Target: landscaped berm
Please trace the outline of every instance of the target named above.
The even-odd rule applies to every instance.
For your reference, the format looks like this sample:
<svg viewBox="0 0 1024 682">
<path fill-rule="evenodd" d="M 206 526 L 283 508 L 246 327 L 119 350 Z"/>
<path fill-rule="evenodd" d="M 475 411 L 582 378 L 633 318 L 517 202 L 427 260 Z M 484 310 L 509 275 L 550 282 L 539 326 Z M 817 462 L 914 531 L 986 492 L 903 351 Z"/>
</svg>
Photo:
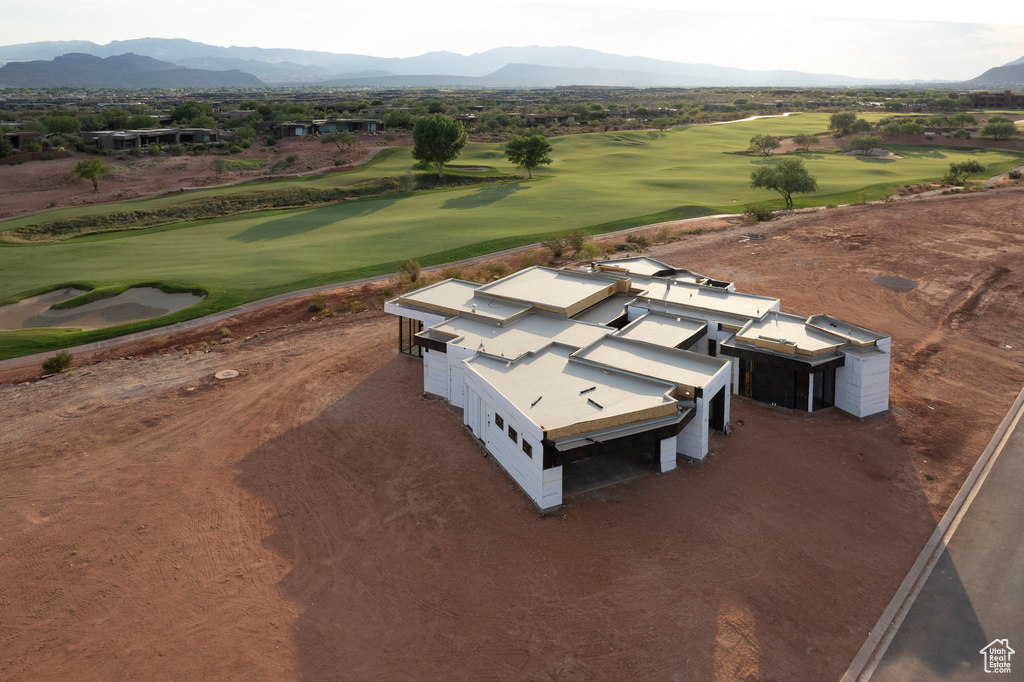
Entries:
<svg viewBox="0 0 1024 682">
<path fill-rule="evenodd" d="M 203 300 L 204 296 L 191 293 L 168 293 L 156 287 L 132 287 L 117 295 L 81 303 L 72 307 L 61 307 L 54 305 L 87 296 L 88 291 L 71 287 L 65 287 L 47 293 L 29 297 L 17 302 L 0 307 L 0 331 L 46 327 L 72 327 L 84 330 L 100 329 L 116 325 L 152 319 L 185 309 Z"/>
<path fill-rule="evenodd" d="M 716 214 L 736 214 L 755 201 L 780 209 L 785 204 L 776 192 L 750 189 L 751 173 L 769 160 L 744 153 L 753 134 L 792 135 L 802 132 L 826 133 L 828 114 L 799 115 L 670 130 L 580 135 L 551 139 L 553 164 L 535 169 L 532 181 L 518 177 L 498 144 L 467 144 L 458 164 L 489 171 L 446 171 L 451 184 L 422 190 L 409 149 L 386 150 L 350 172 L 242 184 L 119 203 L 62 208 L 0 222 L 0 302 L 32 295 L 75 281 L 101 288 L 163 282 L 208 293 L 201 303 L 157 322 L 141 322 L 82 333 L 0 332 L 0 358 L 64 347 L 206 314 L 275 294 L 395 271 L 402 261 L 415 257 L 424 267 L 527 244 L 576 228 L 595 234 L 639 225 Z M 953 163 L 976 158 L 990 176 L 1021 164 L 1021 155 L 1008 151 L 897 147 L 899 159 L 852 157 L 830 151 L 793 152 L 817 179 L 817 193 L 795 195 L 797 208 L 883 199 L 898 185 L 939 180 Z"/>
<path fill-rule="evenodd" d="M 705 461 L 660 474 L 653 468 L 625 483 L 565 498 L 556 513 L 541 515 L 506 472 L 463 426 L 464 416 L 444 399 L 424 394 L 424 361 L 398 352 L 396 318 L 381 311 L 349 313 L 381 290 L 358 287 L 326 295 L 339 314 L 326 320 L 299 298 L 204 328 L 77 355 L 69 372 L 37 381 L 39 365 L 1 370 L 0 487 L 0 677 L 6 680 L 247 679 L 795 680 L 839 680 L 897 588 L 1024 381 L 1024 218 L 1020 188 L 789 216 L 753 227 L 739 222 L 652 248 L 644 255 L 759 297 L 781 299 L 781 309 L 806 321 L 819 311 L 890 337 L 889 411 L 861 418 L 833 407 L 803 411 L 731 395 L 728 435 L 711 429 Z M 591 349 L 590 362 L 656 335 L 699 334 L 671 316 L 664 325 L 641 325 Z M 498 345 L 479 335 L 485 351 L 510 352 L 516 339 L 507 334 Z M 918 284 L 900 289 L 873 282 L 874 277 L 898 277 Z M 494 358 L 486 359 L 492 378 L 505 370 Z M 238 370 L 236 378 L 215 379 L 222 370 Z M 496 309 L 477 303 L 477 316 Z"/>
</svg>

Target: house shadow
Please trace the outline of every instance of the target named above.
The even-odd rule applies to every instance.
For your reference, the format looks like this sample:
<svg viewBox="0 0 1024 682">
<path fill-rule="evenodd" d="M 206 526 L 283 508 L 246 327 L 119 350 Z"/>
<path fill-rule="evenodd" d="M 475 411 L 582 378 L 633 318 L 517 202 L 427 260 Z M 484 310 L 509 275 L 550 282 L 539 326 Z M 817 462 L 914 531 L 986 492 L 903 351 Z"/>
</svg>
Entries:
<svg viewBox="0 0 1024 682">
<path fill-rule="evenodd" d="M 376 197 L 341 202 L 325 206 L 289 210 L 279 217 L 259 222 L 228 238 L 247 243 L 279 239 L 316 230 L 330 225 L 365 216 L 392 206 L 398 199 L 390 197 L 376 198 Z"/>
<path fill-rule="evenodd" d="M 503 184 L 499 186 L 482 188 L 470 193 L 450 198 L 441 205 L 441 209 L 460 210 L 474 209 L 494 204 L 529 188 L 517 182 Z"/>
<path fill-rule="evenodd" d="M 1007 636 L 1002 632 L 987 633 L 978 618 L 954 560 L 946 547 L 943 551 L 928 579 L 899 628 L 871 678 L 873 682 L 899 682 L 910 679 L 961 679 L 965 673 L 977 674 L 982 668 L 983 662 L 980 650 L 994 638 Z"/>
</svg>

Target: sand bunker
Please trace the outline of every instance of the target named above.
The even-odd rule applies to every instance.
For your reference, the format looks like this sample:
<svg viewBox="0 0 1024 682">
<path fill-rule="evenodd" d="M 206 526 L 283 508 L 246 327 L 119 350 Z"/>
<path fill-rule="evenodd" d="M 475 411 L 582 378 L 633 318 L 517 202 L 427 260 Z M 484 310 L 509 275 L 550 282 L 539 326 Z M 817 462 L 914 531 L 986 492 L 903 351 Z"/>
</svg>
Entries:
<svg viewBox="0 0 1024 682">
<path fill-rule="evenodd" d="M 17 303 L 0 307 L 0 332 L 18 329 L 46 327 L 78 327 L 84 330 L 96 329 L 154 318 L 181 310 L 201 301 L 205 297 L 187 293 L 168 294 L 155 287 L 138 287 L 127 290 L 120 295 L 64 310 L 51 310 L 50 305 L 86 292 L 77 289 L 67 288 L 25 299 Z"/>
<path fill-rule="evenodd" d="M 919 285 L 915 281 L 910 279 L 896 276 L 879 276 L 871 276 L 871 281 L 876 284 L 891 290 L 898 291 L 909 291 L 914 289 Z"/>
</svg>

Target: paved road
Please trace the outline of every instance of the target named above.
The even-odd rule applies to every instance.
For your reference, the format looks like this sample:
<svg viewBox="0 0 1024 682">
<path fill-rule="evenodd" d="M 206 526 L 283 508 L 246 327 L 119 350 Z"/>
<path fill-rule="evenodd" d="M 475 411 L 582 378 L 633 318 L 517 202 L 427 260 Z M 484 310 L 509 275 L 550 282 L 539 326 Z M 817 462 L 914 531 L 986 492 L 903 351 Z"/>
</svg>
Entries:
<svg viewBox="0 0 1024 682">
<path fill-rule="evenodd" d="M 1010 433 L 1002 449 L 892 641 L 870 678 L 870 682 L 1024 680 L 1024 419 L 1020 419 Z M 994 675 L 986 673 L 981 649 L 996 639 L 1007 639 L 1010 647 L 1019 653 L 1010 656 L 1011 673 Z"/>
</svg>

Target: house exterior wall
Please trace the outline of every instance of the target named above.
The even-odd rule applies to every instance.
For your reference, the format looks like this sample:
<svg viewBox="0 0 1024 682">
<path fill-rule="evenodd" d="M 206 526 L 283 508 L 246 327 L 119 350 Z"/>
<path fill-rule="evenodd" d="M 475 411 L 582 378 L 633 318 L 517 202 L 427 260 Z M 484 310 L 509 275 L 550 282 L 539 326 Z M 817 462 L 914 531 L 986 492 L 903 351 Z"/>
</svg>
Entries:
<svg viewBox="0 0 1024 682">
<path fill-rule="evenodd" d="M 694 418 L 690 421 L 676 437 L 676 453 L 701 462 L 708 453 L 709 447 L 710 412 L 708 404 L 723 387 L 726 389 L 724 393 L 723 422 L 728 425 L 730 418 L 730 408 L 731 400 L 729 386 L 732 375 L 731 366 L 727 365 L 720 370 L 713 379 L 703 388 L 702 395 L 695 400 L 696 405 Z"/>
<path fill-rule="evenodd" d="M 835 406 L 858 417 L 864 417 L 888 410 L 889 386 L 890 354 L 885 352 L 863 358 L 852 354 L 846 354 L 845 366 L 836 369 Z"/>
<path fill-rule="evenodd" d="M 465 396 L 466 402 L 474 405 L 463 412 L 464 422 L 484 444 L 490 454 L 541 509 L 548 509 L 560 505 L 562 500 L 562 467 L 543 470 L 543 432 L 508 401 L 472 370 L 467 369 L 464 374 Z M 523 452 L 522 443 L 524 439 L 532 446 L 532 457 Z M 512 440 L 507 433 L 510 426 L 517 432 L 516 441 Z M 496 425 L 495 414 L 500 415 L 504 421 L 502 428 Z"/>
<path fill-rule="evenodd" d="M 676 468 L 676 461 L 677 437 L 671 437 L 662 440 L 659 445 L 660 465 L 659 472 L 664 473 L 670 471 Z"/>
<path fill-rule="evenodd" d="M 424 392 L 447 398 L 449 386 L 448 379 L 448 362 L 446 353 L 424 349 L 423 357 L 424 379 Z"/>
</svg>

